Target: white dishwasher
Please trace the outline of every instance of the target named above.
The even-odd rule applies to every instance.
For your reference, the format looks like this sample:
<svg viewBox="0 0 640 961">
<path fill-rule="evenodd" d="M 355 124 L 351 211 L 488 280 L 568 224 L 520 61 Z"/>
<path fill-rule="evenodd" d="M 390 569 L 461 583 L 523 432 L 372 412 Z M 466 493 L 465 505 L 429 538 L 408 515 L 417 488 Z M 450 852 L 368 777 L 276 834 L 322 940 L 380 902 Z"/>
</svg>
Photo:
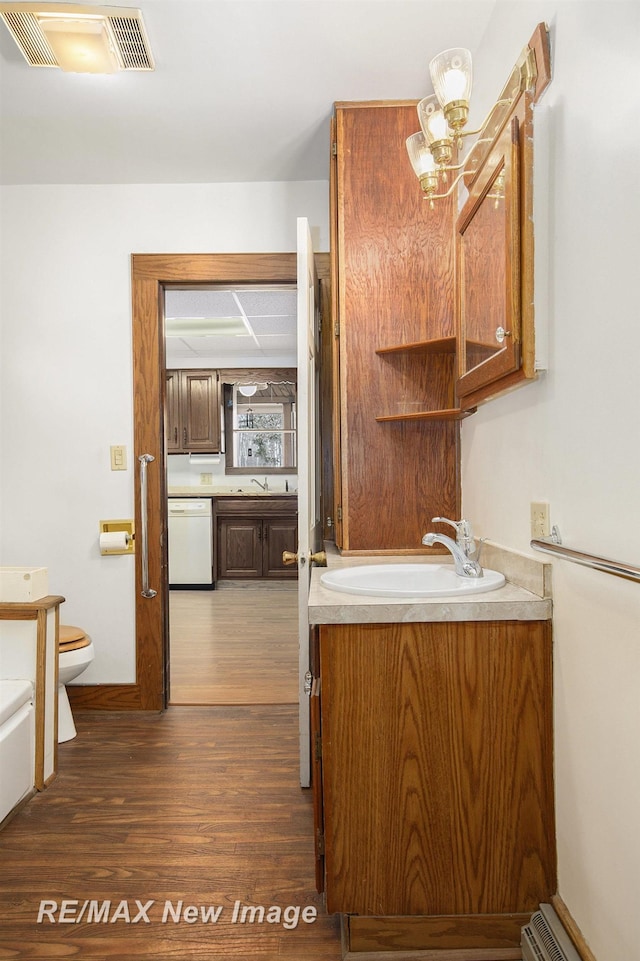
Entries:
<svg viewBox="0 0 640 961">
<path fill-rule="evenodd" d="M 214 585 L 213 580 L 213 551 L 211 498 L 168 498 L 168 530 L 169 584 L 170 588 L 212 589 Z"/>
</svg>

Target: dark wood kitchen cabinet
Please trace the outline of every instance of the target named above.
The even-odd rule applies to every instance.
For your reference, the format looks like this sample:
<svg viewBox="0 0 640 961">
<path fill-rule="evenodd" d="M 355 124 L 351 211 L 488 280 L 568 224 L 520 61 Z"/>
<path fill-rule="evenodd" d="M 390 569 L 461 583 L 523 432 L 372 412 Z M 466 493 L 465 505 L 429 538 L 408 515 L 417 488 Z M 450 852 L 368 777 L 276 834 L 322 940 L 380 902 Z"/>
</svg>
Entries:
<svg viewBox="0 0 640 961">
<path fill-rule="evenodd" d="M 220 391 L 218 371 L 210 370 L 170 370 L 166 371 L 165 433 L 167 453 L 219 453 L 221 448 L 221 416 Z"/>
<path fill-rule="evenodd" d="M 214 506 L 216 541 L 216 579 L 295 578 L 297 574 L 297 565 L 285 566 L 282 557 L 284 551 L 296 552 L 297 546 L 297 498 L 259 497 L 225 498 L 216 499 Z"/>
</svg>

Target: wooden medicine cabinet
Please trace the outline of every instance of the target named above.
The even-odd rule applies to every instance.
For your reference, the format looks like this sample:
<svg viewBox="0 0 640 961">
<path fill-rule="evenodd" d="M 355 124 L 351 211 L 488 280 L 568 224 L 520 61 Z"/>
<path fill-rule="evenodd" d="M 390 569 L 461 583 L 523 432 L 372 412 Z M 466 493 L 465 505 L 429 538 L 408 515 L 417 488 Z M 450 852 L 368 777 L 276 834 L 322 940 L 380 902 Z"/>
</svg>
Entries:
<svg viewBox="0 0 640 961">
<path fill-rule="evenodd" d="M 519 198 L 519 122 L 514 117 L 496 140 L 492 151 L 475 181 L 467 201 L 459 217 L 456 234 L 459 285 L 458 302 L 460 341 L 460 365 L 457 394 L 462 397 L 519 369 L 521 359 L 520 248 L 521 244 Z"/>
<path fill-rule="evenodd" d="M 457 218 L 455 233 L 456 237 L 458 370 L 456 393 L 460 409 L 467 410 L 520 384 L 535 379 L 533 166 L 534 158 L 534 134 L 533 107 L 550 81 L 549 35 L 544 24 L 539 24 L 497 101 L 498 108 L 478 139 L 482 149 L 474 151 L 465 176 L 469 195 Z M 498 106 L 509 103 L 508 109 Z"/>
</svg>

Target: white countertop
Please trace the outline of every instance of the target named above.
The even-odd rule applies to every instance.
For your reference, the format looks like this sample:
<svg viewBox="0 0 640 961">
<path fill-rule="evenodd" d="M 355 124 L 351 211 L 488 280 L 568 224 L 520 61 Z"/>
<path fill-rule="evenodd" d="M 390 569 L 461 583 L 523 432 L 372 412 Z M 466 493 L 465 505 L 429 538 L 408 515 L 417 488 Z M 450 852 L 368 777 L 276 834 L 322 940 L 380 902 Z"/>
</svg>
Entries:
<svg viewBox="0 0 640 961">
<path fill-rule="evenodd" d="M 502 588 L 484 593 L 451 597 L 411 599 L 349 594 L 325 588 L 321 583 L 322 568 L 315 568 L 312 573 L 309 598 L 309 624 L 429 622 L 507 620 L 549 620 L 552 615 L 552 601 L 550 596 L 540 596 L 548 592 L 545 571 L 549 565 L 513 552 L 513 562 L 507 555 L 512 553 L 492 545 L 492 563 L 485 563 L 488 568 L 499 570 L 507 576 L 507 582 Z M 328 567 L 335 568 L 367 564 L 392 563 L 447 563 L 446 556 L 391 555 L 342 556 L 330 545 L 327 551 Z M 530 591 L 511 580 L 510 575 L 516 581 L 525 582 L 535 588 Z"/>
</svg>

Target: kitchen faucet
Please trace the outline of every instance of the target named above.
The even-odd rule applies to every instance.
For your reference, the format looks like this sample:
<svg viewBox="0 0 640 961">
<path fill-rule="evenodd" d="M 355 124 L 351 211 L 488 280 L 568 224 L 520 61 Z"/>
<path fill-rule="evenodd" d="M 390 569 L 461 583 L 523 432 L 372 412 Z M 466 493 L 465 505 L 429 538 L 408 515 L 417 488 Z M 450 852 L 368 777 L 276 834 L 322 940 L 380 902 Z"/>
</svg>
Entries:
<svg viewBox="0 0 640 961">
<path fill-rule="evenodd" d="M 431 522 L 436 523 L 442 522 L 451 525 L 456 531 L 456 542 L 449 536 L 436 533 L 428 533 L 423 536 L 422 543 L 427 546 L 431 546 L 435 543 L 441 544 L 447 548 L 453 556 L 456 574 L 461 576 L 478 578 L 483 576 L 483 570 L 479 563 L 479 554 L 477 550 L 470 523 L 463 519 L 456 522 L 443 517 L 434 517 Z"/>
<path fill-rule="evenodd" d="M 264 484 L 260 483 L 261 482 L 254 478 L 252 478 L 252 482 L 257 484 L 263 491 L 268 492 L 268 479 L 269 478 L 265 477 Z"/>
</svg>

